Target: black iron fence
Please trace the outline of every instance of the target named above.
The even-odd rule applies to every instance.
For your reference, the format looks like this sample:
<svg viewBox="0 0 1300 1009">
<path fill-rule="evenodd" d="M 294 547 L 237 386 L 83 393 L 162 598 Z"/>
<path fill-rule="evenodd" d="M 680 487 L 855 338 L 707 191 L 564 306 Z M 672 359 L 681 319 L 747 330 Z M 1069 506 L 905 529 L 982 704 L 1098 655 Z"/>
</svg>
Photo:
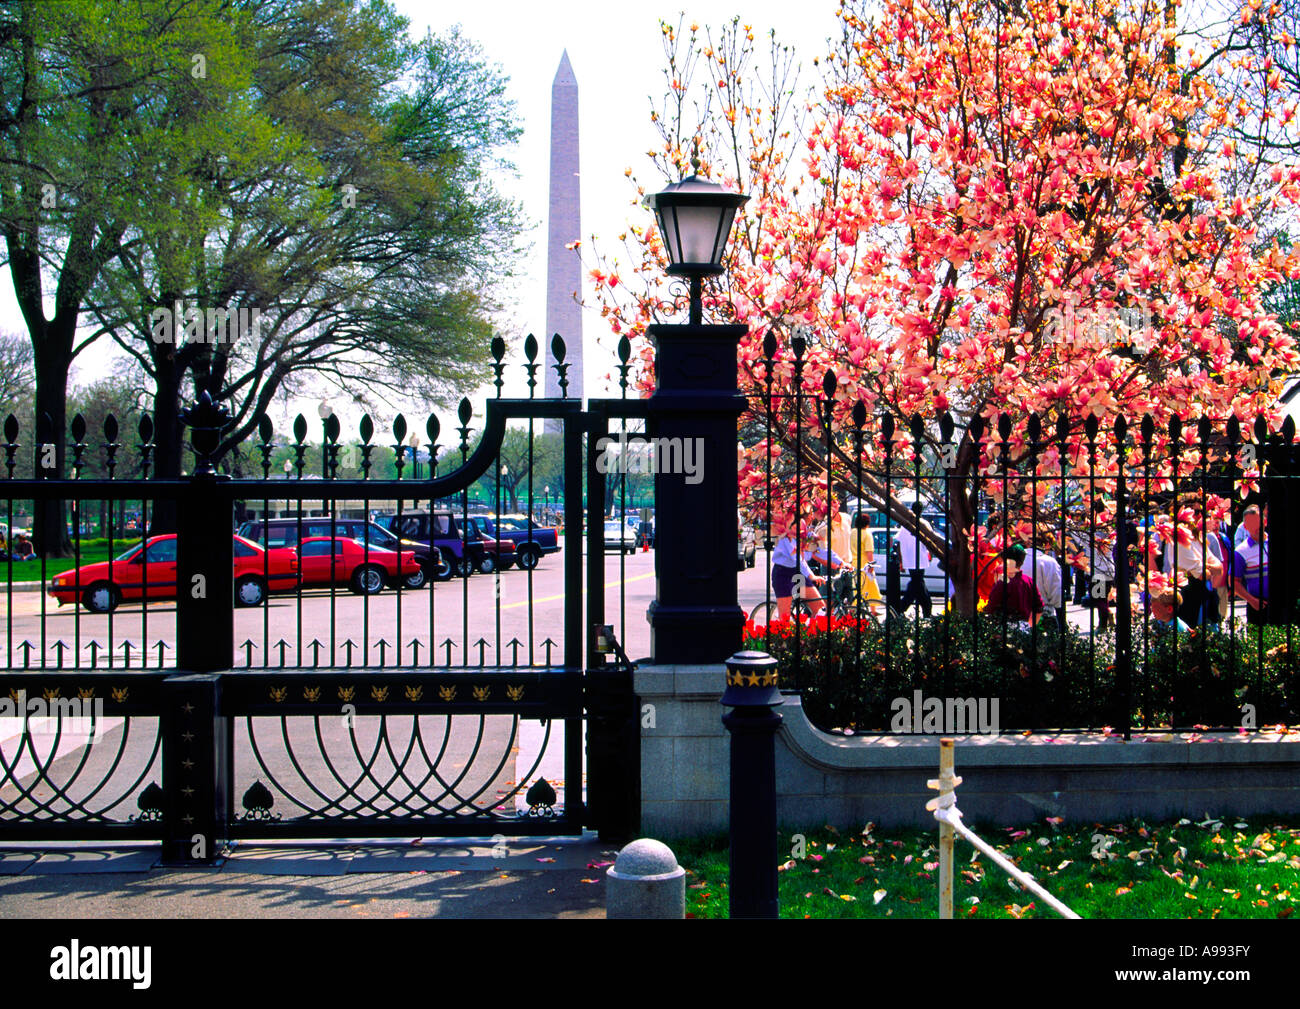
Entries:
<svg viewBox="0 0 1300 1009">
<path fill-rule="evenodd" d="M 563 342 L 555 338 L 562 399 L 537 399 L 537 341 L 526 346 L 529 398 L 503 398 L 504 343 L 493 341 L 495 391 L 477 431 L 470 402 L 462 399 L 448 445 L 436 417 L 425 424 L 429 462 L 422 475 L 408 461 L 405 419 L 393 422 L 391 444 L 363 417 L 353 445 L 345 445 L 337 416 L 323 416 L 317 472 L 309 467 L 308 423 L 300 415 L 283 441 L 265 417 L 243 455 L 261 475 L 235 479 L 215 466 L 211 455 L 230 418 L 204 394 L 183 416 L 191 432 L 194 472 L 177 480 L 154 478 L 152 428 L 145 417 L 135 430 L 141 472 L 124 479 L 117 471 L 118 423 L 109 417 L 97 446 L 80 418 L 71 423 L 71 479 L 39 478 L 44 432 L 25 431 L 12 416 L 4 423 L 5 479 L 5 668 L 0 685 L 0 838 L 163 838 L 170 859 L 208 861 L 223 838 L 571 833 L 590 825 L 605 830 L 626 813 L 628 784 L 608 763 L 587 780 L 584 728 L 600 752 L 626 759 L 625 746 L 601 735 L 624 730 L 632 700 L 623 621 L 607 632 L 603 483 L 589 512 L 582 497 L 591 435 L 608 427 L 608 418 L 567 398 Z M 558 528 L 543 525 L 543 489 L 529 477 L 520 496 L 525 519 L 508 527 L 499 479 L 491 512 L 469 509 L 468 486 L 498 473 L 504 432 L 512 421 L 526 423 L 529 442 L 547 421 L 559 428 L 565 489 Z M 14 516 L 58 501 L 70 517 L 71 556 L 25 558 Z M 36 457 L 37 480 L 17 477 L 19 453 Z M 626 620 L 625 578 L 618 578 L 616 607 Z M 352 454 L 354 475 L 340 476 L 344 453 Z M 271 467 L 288 443 L 283 475 Z M 89 462 L 103 476 L 81 478 Z"/>
<path fill-rule="evenodd" d="M 786 361 L 795 374 L 788 394 L 761 380 L 750 400 L 748 448 L 742 474 L 742 504 L 765 542 L 772 571 L 763 601 L 750 610 L 746 641 L 779 657 L 785 685 L 803 690 L 806 708 L 823 727 L 859 732 L 978 731 L 977 708 L 1002 731 L 1264 729 L 1300 721 L 1293 626 L 1300 541 L 1290 520 L 1298 471 L 1293 422 L 1175 417 L 1159 429 L 1150 416 L 1101 423 L 1096 416 L 976 414 L 963 429 L 952 414 L 869 417 L 862 403 L 845 404 L 832 371 L 820 381 L 802 374 L 804 345 L 796 338 Z M 771 377 L 778 348 L 769 339 L 763 363 Z"/>
</svg>

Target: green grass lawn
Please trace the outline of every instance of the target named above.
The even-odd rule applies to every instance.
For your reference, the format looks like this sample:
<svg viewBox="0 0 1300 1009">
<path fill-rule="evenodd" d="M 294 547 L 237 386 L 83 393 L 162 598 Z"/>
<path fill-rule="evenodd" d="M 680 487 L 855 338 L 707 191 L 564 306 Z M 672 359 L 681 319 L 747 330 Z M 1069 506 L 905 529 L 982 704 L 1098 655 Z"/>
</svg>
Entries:
<svg viewBox="0 0 1300 1009">
<path fill-rule="evenodd" d="M 80 545 L 79 563 L 83 565 L 107 561 L 110 555 L 108 539 L 83 539 Z M 12 581 L 17 582 L 40 581 L 42 569 L 41 563 L 39 559 L 34 561 L 12 562 Z M 68 558 L 50 559 L 45 562 L 45 575 L 47 580 L 55 575 L 78 566 L 78 558 Z M 131 539 L 114 539 L 112 545 L 112 556 L 118 556 L 139 542 L 139 537 Z M 0 587 L 10 580 L 10 563 L 6 560 L 0 560 Z"/>
<path fill-rule="evenodd" d="M 1084 918 L 1288 918 L 1300 898 L 1300 827 L 1271 819 L 1225 817 L 1220 821 L 1070 825 L 1043 821 L 1013 829 L 976 824 L 974 830 Z M 805 835 L 805 857 L 797 859 L 797 836 L 783 830 L 779 844 L 783 863 L 779 871 L 781 917 L 796 918 L 932 918 L 938 915 L 938 824 L 932 831 L 868 829 L 859 836 L 829 828 Z M 959 837 L 955 847 L 954 916 L 976 918 L 1055 918 L 1059 916 L 1031 894 L 1012 886 L 1007 875 Z M 725 838 L 673 844 L 679 863 L 687 869 L 687 915 L 702 919 L 728 916 L 728 847 Z"/>
</svg>

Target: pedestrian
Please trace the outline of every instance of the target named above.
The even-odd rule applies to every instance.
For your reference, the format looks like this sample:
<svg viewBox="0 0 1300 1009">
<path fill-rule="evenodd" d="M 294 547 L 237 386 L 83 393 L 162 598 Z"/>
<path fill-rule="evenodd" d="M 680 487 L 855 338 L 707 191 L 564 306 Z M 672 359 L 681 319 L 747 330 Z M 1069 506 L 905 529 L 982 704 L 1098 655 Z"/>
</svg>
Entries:
<svg viewBox="0 0 1300 1009">
<path fill-rule="evenodd" d="M 1076 573 L 1077 602 L 1097 610 L 1097 629 L 1104 630 L 1109 626 L 1111 618 L 1109 601 L 1111 592 L 1116 588 L 1115 558 L 1116 554 L 1102 543 L 1099 537 L 1094 537 L 1085 551 L 1076 556 L 1076 561 L 1087 563 L 1086 571 L 1080 564 Z M 1115 550 L 1121 549 L 1117 543 Z"/>
<path fill-rule="evenodd" d="M 853 522 L 851 549 L 848 553 L 854 567 L 858 572 L 858 597 L 873 615 L 879 616 L 884 604 L 874 572 L 874 546 L 870 524 L 870 516 L 865 512 L 859 512 Z"/>
<path fill-rule="evenodd" d="M 19 533 L 14 537 L 13 554 L 15 560 L 23 561 L 34 559 L 35 555 L 34 548 L 27 536 L 23 533 Z"/>
<path fill-rule="evenodd" d="M 1036 549 L 1032 549 L 1026 552 L 1026 568 L 1033 573 L 1031 579 L 1041 595 L 1044 605 L 1055 613 L 1058 628 L 1064 632 L 1066 626 L 1065 595 L 1061 566 L 1056 559 L 1044 551 Z"/>
<path fill-rule="evenodd" d="M 846 568 L 847 542 L 845 553 L 841 554 L 830 547 L 828 526 L 824 522 L 818 524 L 813 530 L 811 537 L 812 544 L 809 550 L 805 552 L 805 559 L 817 564 L 822 571 L 829 575 L 833 575 Z"/>
<path fill-rule="evenodd" d="M 847 558 L 852 554 L 851 545 L 851 537 L 853 525 L 846 510 L 846 501 L 842 495 L 837 498 L 837 510 L 829 519 L 829 546 L 834 553 L 843 558 Z"/>
<path fill-rule="evenodd" d="M 1179 595 L 1181 601 L 1178 608 L 1178 615 L 1187 626 L 1198 626 L 1203 622 L 1204 610 L 1212 581 L 1222 576 L 1222 565 L 1211 550 L 1188 535 L 1190 531 L 1183 527 L 1178 530 L 1180 537 L 1187 536 L 1188 542 L 1169 543 L 1165 545 L 1164 560 L 1164 570 L 1177 583 L 1179 571 L 1185 576 L 1185 583 Z"/>
<path fill-rule="evenodd" d="M 1025 547 L 1018 545 L 1011 545 L 1002 552 L 1006 568 L 1005 577 L 1000 578 L 994 583 L 985 612 L 996 614 L 1002 614 L 1005 620 L 1018 624 L 1024 629 L 1035 624 L 1043 608 L 1043 600 L 1038 590 L 1022 570 L 1026 555 Z"/>
<path fill-rule="evenodd" d="M 1170 589 L 1151 599 L 1151 608 L 1152 624 L 1157 633 L 1163 633 L 1172 630 L 1178 633 L 1188 633 L 1191 627 L 1177 614 L 1184 598 L 1176 589 Z"/>
<path fill-rule="evenodd" d="M 778 605 L 778 619 L 783 621 L 789 618 L 791 606 L 797 588 L 799 596 L 806 601 L 814 617 L 824 605 L 816 586 L 824 585 L 825 579 L 813 573 L 806 558 L 812 551 L 799 552 L 795 531 L 791 527 L 777 541 L 771 554 L 771 588 Z"/>
<path fill-rule="evenodd" d="M 904 527 L 900 529 L 895 538 L 901 561 L 901 567 L 910 573 L 909 581 L 900 601 L 899 609 L 903 611 L 915 602 L 926 617 L 931 614 L 931 599 L 925 581 L 924 572 L 931 564 L 932 556 L 916 534 Z M 919 528 L 921 520 L 922 504 L 919 500 L 912 503 L 911 508 Z"/>
<path fill-rule="evenodd" d="M 1247 604 L 1247 624 L 1261 625 L 1268 623 L 1268 584 L 1267 505 L 1262 512 L 1258 505 L 1251 505 L 1246 510 L 1241 525 L 1245 532 L 1241 542 L 1234 551 L 1232 580 L 1235 597 L 1245 600 Z"/>
<path fill-rule="evenodd" d="M 1207 546 L 1220 563 L 1219 575 L 1211 580 L 1212 591 L 1207 598 L 1206 609 L 1206 618 L 1209 623 L 1220 624 L 1228 618 L 1234 592 L 1231 583 L 1234 549 L 1231 541 L 1230 528 L 1226 523 L 1220 523 L 1219 528 L 1211 533 L 1207 540 Z"/>
</svg>

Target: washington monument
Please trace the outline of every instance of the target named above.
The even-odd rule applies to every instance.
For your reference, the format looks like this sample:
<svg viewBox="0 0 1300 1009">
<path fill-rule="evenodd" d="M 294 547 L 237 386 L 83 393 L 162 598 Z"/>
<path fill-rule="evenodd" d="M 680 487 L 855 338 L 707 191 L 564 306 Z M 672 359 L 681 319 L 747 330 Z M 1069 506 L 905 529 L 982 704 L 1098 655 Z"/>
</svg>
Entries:
<svg viewBox="0 0 1300 1009">
<path fill-rule="evenodd" d="M 566 50 L 561 57 L 552 88 L 547 278 L 546 329 L 542 343 L 545 348 L 545 377 L 544 392 L 547 397 L 558 397 L 560 392 L 551 346 L 551 336 L 558 332 L 565 341 L 569 398 L 582 400 L 584 396 L 582 321 L 577 299 L 581 291 L 582 275 L 580 253 L 575 249 L 565 248 L 581 238 L 578 109 L 578 87 Z M 547 421 L 547 430 L 559 430 L 560 421 Z"/>
</svg>

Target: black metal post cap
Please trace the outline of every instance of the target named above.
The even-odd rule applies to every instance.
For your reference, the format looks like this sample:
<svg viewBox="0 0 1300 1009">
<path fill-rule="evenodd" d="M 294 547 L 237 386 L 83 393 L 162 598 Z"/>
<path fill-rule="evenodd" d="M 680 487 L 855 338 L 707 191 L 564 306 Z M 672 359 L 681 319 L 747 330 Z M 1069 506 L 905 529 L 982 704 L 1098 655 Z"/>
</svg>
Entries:
<svg viewBox="0 0 1300 1009">
<path fill-rule="evenodd" d="M 762 707 L 774 707 L 783 703 L 778 686 L 778 664 L 776 659 L 767 653 L 759 651 L 742 651 L 731 656 L 725 663 L 727 671 L 725 690 L 720 703 L 727 706 Z"/>
</svg>

